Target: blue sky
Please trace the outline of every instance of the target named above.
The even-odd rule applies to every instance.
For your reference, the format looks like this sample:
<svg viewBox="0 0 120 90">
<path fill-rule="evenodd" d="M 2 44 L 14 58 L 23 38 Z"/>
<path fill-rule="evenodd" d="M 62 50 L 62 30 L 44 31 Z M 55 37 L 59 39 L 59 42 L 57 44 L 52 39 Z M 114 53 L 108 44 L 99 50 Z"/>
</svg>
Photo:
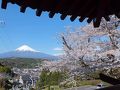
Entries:
<svg viewBox="0 0 120 90">
<path fill-rule="evenodd" d="M 24 44 L 28 45 L 33 48 L 42 52 L 50 54 L 58 54 L 61 52 L 57 49 L 62 47 L 62 45 L 59 39 L 59 34 L 65 31 L 65 26 L 79 27 L 79 26 L 87 24 L 85 23 L 87 22 L 81 23 L 77 20 L 76 20 L 73 22 L 70 21 L 69 17 L 67 17 L 64 21 L 60 20 L 60 15 L 58 14 L 55 15 L 52 19 L 48 17 L 48 13 L 44 11 L 40 17 L 35 16 L 35 11 L 29 8 L 28 7 L 26 11 L 24 14 L 20 12 L 19 11 L 19 6 L 10 4 L 9 3 L 6 10 L 2 9 L 0 9 L 0 19 L 1 21 L 5 21 L 5 25 L 4 26 L 0 25 L 0 53 L 6 52 L 14 50 Z M 1 0 L 0 3 L 1 5 Z"/>
</svg>

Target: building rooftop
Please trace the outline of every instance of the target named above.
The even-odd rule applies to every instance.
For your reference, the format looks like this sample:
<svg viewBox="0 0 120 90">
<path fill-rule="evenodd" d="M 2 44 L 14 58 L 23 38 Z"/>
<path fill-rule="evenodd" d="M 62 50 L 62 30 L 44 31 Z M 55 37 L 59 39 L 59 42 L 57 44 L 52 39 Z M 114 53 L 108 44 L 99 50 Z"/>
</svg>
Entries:
<svg viewBox="0 0 120 90">
<path fill-rule="evenodd" d="M 2 5 L 0 6 L 4 9 L 8 8 L 7 7 L 7 3 L 9 3 L 16 4 L 20 6 L 20 11 L 24 13 L 27 7 L 31 7 L 29 8 L 36 10 L 36 15 L 39 16 L 41 15 L 43 11 L 45 11 L 49 12 L 49 17 L 52 18 L 53 18 L 53 17 L 56 13 L 60 13 L 61 14 L 60 18 L 62 19 L 60 20 L 64 20 L 67 17 L 65 16 L 70 16 L 70 20 L 73 21 L 77 18 L 78 18 L 81 23 L 84 19 L 87 19 L 88 24 L 89 23 L 92 21 L 93 21 L 94 27 L 98 27 L 100 24 L 101 18 L 104 17 L 108 22 L 109 20 L 109 15 L 115 14 L 119 19 L 120 15 L 120 4 L 119 6 L 120 0 L 2 0 Z"/>
</svg>

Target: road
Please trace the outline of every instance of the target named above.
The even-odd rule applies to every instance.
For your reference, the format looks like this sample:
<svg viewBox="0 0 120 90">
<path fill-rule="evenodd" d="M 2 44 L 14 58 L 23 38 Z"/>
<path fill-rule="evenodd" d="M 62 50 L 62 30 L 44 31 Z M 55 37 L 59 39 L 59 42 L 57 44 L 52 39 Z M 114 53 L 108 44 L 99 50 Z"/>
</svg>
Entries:
<svg viewBox="0 0 120 90">
<path fill-rule="evenodd" d="M 83 86 L 74 88 L 66 89 L 64 90 L 95 90 L 96 88 L 96 86 Z"/>
</svg>

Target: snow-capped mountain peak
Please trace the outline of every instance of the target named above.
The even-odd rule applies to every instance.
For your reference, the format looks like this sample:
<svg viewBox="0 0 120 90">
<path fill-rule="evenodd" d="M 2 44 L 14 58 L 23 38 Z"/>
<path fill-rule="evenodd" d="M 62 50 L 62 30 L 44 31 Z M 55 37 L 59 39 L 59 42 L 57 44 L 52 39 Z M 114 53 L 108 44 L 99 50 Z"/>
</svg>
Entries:
<svg viewBox="0 0 120 90">
<path fill-rule="evenodd" d="M 15 50 L 13 51 L 2 53 L 0 54 L 0 58 L 37 58 L 41 59 L 54 60 L 58 60 L 58 57 L 54 56 L 44 53 L 43 53 L 32 48 L 27 45 L 23 45 L 21 46 Z"/>
<path fill-rule="evenodd" d="M 27 51 L 36 52 L 40 52 L 32 48 L 27 45 L 23 45 L 21 46 L 15 50 L 18 51 Z"/>
</svg>

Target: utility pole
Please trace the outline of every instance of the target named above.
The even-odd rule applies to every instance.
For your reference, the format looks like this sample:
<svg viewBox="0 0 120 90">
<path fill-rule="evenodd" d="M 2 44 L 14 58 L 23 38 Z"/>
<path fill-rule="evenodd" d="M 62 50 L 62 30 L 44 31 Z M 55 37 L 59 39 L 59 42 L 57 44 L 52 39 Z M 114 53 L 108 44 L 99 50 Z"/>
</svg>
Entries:
<svg viewBox="0 0 120 90">
<path fill-rule="evenodd" d="M 75 70 L 74 75 L 75 86 L 75 90 L 77 90 L 77 80 L 76 82 L 77 70 L 76 72 L 77 68 L 77 60 L 75 60 L 74 65 Z"/>
</svg>

